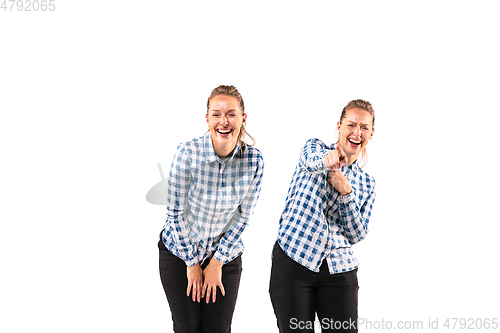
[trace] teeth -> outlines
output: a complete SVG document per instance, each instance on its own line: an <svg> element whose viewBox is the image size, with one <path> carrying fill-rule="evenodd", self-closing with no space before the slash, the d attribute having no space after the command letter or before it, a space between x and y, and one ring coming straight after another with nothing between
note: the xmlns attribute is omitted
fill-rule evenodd
<svg viewBox="0 0 500 333"><path fill-rule="evenodd" d="M227 134L228 133L232 131L230 130L221 130L219 129L218 131L223 134Z"/></svg>
<svg viewBox="0 0 500 333"><path fill-rule="evenodd" d="M349 139L350 142L357 144L361 143L360 139L359 141L357 140Z"/></svg>

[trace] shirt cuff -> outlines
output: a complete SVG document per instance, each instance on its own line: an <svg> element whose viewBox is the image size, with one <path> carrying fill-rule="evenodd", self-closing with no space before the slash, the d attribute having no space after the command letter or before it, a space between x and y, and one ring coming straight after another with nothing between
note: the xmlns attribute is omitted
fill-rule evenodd
<svg viewBox="0 0 500 333"><path fill-rule="evenodd" d="M351 201L355 199L355 196L353 191L351 191L351 193L345 196L341 196L339 193L339 199L340 203L347 204Z"/></svg>
<svg viewBox="0 0 500 333"><path fill-rule="evenodd" d="M198 253L197 249L195 245L194 244L191 248L191 251L187 251L185 252L183 257L182 258L185 263L187 267L191 267L199 263L198 257Z"/></svg>
<svg viewBox="0 0 500 333"><path fill-rule="evenodd" d="M321 153L321 159L320 157L321 164L321 168L324 170L329 170L326 167L326 165L324 161L325 157L333 150L322 150Z"/></svg>
<svg viewBox="0 0 500 333"><path fill-rule="evenodd" d="M184 261L187 267L191 267L197 264L198 262L197 258L194 258L190 260Z"/></svg>
<svg viewBox="0 0 500 333"><path fill-rule="evenodd" d="M223 263L224 264L226 264L230 262L235 259L242 254L243 250L241 247L240 251L237 252L237 254L233 254L233 253L226 255L223 254L218 250L214 253L213 258Z"/></svg>
<svg viewBox="0 0 500 333"><path fill-rule="evenodd" d="M227 264L229 261L228 262L227 257L225 257L219 253L217 252L215 252L213 256L213 258L214 258L219 261L223 263L223 264Z"/></svg>

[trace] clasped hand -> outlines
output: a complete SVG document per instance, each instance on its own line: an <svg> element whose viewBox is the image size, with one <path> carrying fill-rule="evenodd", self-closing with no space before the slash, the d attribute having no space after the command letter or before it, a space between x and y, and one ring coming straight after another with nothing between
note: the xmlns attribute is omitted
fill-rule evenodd
<svg viewBox="0 0 500 333"><path fill-rule="evenodd" d="M343 165L347 164L347 158L344 153L340 145L337 145L335 150L332 151L325 156L324 162L327 169L331 170L328 175L327 181L343 196L348 195L352 190L349 183L347 179L343 174L340 169Z"/></svg>
<svg viewBox="0 0 500 333"><path fill-rule="evenodd" d="M187 280L188 278L187 294L188 298L191 294L193 302L200 302L202 298L206 298L206 303L210 302L210 296L212 296L212 300L215 304L216 298L217 287L219 287L223 296L225 296L225 291L221 281L222 277L222 263L214 258L212 258L208 266L203 271L198 263L191 267L187 267Z"/></svg>

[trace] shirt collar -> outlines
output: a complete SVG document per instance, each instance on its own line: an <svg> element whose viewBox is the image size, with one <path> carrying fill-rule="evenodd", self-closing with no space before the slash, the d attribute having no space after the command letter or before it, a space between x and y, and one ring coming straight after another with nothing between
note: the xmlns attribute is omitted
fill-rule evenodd
<svg viewBox="0 0 500 333"><path fill-rule="evenodd" d="M358 164L357 159L355 162L351 164L347 164L342 167L343 168L349 169L355 173L361 170L361 169Z"/></svg>
<svg viewBox="0 0 500 333"><path fill-rule="evenodd" d="M211 138L211 134L209 131L204 137L204 146L205 160L206 164L218 161L220 163L228 163L232 164L236 163L234 158L236 154L240 151L241 147L240 148L240 143L237 143L237 144L231 155L223 161L215 152Z"/></svg>

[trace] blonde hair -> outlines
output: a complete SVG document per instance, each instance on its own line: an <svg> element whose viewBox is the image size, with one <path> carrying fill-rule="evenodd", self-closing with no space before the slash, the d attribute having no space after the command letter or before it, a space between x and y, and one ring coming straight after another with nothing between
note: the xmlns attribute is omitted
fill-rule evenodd
<svg viewBox="0 0 500 333"><path fill-rule="evenodd" d="M219 95L223 95L233 97L238 101L241 110L244 115L245 113L244 106L244 102L241 95L236 88L232 85L221 85L216 88L212 90L207 102L207 115L210 107L210 100L215 97ZM245 127L246 122L242 123L238 137L238 141L242 147L246 144L246 145L251 146L255 145L256 141L246 130ZM252 141L251 145L247 143L242 139L243 135L249 137Z"/></svg>
<svg viewBox="0 0 500 333"><path fill-rule="evenodd" d="M372 115L372 128L374 128L375 118L375 112L373 109L372 104L367 101L360 99L356 99L358 100L353 100L348 103L344 108L342 111L340 118L340 124L346 116L347 111L351 109L358 108L362 109L368 112ZM361 152L361 156L360 160L363 162L361 166L362 167L366 166L366 165L368 161L368 155L365 147ZM337 141L337 145L340 142L340 141ZM340 136L339 135L339 140L340 140Z"/></svg>

